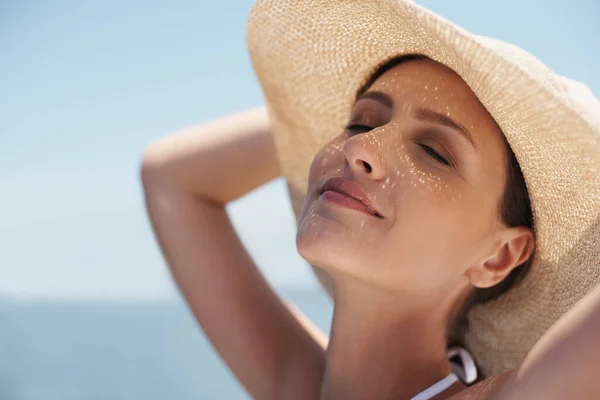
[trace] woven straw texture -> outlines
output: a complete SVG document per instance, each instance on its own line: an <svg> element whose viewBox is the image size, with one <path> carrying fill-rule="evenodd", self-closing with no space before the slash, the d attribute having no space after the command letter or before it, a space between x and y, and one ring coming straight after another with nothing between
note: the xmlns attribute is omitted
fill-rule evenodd
<svg viewBox="0 0 600 400"><path fill-rule="evenodd" d="M333 0L259 0L252 9L247 26L247 46L268 107L282 170L287 182L295 215L299 215L307 186L308 170L313 157L322 146L341 132L348 118L357 91L380 65L393 58L406 54L422 54L451 68L463 78L500 126L519 161L532 201L537 248L531 271L525 280L497 300L473 307L468 316L470 326L464 340L487 377L517 365L543 333L563 314L600 282L600 103L584 85L555 74L530 54L511 44L472 34L413 2L393 0L365 1ZM331 283L327 274L315 267L315 272L326 289L331 293Z"/></svg>

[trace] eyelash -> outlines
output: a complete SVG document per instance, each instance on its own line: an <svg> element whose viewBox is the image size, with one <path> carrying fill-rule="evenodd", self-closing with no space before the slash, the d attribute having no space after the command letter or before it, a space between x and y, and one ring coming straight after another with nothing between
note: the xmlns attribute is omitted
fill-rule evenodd
<svg viewBox="0 0 600 400"><path fill-rule="evenodd" d="M437 161L446 166L451 166L451 163L445 158L432 148L431 147L424 144L419 144L424 150L427 153L433 158Z"/></svg>
<svg viewBox="0 0 600 400"><path fill-rule="evenodd" d="M373 129L372 127L364 125L358 124L351 124L353 125L349 125L344 129L352 134L358 134L360 133L369 131Z"/></svg>
<svg viewBox="0 0 600 400"><path fill-rule="evenodd" d="M452 166L451 162L441 155L431 147L421 143L417 144L430 156L438 162L446 166ZM346 127L345 129L352 134L358 134L363 132L367 132L373 129L372 127L364 125L358 124L353 124Z"/></svg>

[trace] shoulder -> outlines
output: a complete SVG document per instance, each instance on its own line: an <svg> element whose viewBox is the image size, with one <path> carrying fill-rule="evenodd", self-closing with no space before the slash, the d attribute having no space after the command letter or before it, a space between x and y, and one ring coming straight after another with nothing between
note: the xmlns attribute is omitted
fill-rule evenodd
<svg viewBox="0 0 600 400"><path fill-rule="evenodd" d="M485 400L500 399L499 394L499 390L510 377L513 371L508 371L501 374L486 379L472 386L468 387L451 397L450 400Z"/></svg>

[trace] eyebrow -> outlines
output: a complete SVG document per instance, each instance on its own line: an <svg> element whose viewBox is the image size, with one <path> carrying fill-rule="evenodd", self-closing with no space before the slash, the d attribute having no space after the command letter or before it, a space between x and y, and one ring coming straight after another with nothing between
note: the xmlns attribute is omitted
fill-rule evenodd
<svg viewBox="0 0 600 400"><path fill-rule="evenodd" d="M458 123L448 116L437 112L429 108L425 107L417 107L414 112L414 116L419 120L438 124L449 127L456 131L462 135L472 144L475 149L477 149L476 143L471 133L462 125Z"/></svg>
<svg viewBox="0 0 600 400"><path fill-rule="evenodd" d="M477 146L473 136L468 129L448 116L437 112L427 107L417 107L413 114L415 118L421 121L439 124L451 128L465 137L472 145L477 150ZM389 108L393 108L394 104L393 100L386 94L378 91L366 91L358 95L356 101L363 99L371 99L380 103Z"/></svg>
<svg viewBox="0 0 600 400"><path fill-rule="evenodd" d="M376 101L389 108L393 108L394 103L392 99L388 95L378 91L369 91L361 93L356 99L356 103L357 102L362 99L371 99Z"/></svg>

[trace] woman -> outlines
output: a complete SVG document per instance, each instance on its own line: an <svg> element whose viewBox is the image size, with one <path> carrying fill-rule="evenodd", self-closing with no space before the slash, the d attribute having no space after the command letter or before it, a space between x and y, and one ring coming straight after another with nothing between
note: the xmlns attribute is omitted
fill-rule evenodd
<svg viewBox="0 0 600 400"><path fill-rule="evenodd" d="M269 108L255 110L172 135L151 145L145 153L142 174L149 213L165 257L196 318L223 359L254 398L312 399L427 399L466 398L525 399L600 398L600 384L594 379L600 360L600 255L598 251L600 232L600 147L597 99L574 83L558 77L525 52L510 45L474 36L411 2L300 1L259 1L251 14L248 31L250 53ZM287 178L298 222L297 248L312 265L335 302L330 340L296 311L282 303L263 278L238 239L225 212L225 204L281 174ZM463 373L449 359L449 346L460 343L473 353L484 381L474 385L463 350Z"/></svg>

